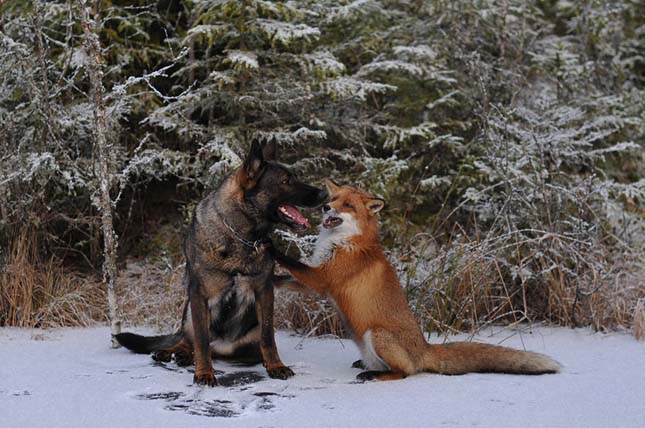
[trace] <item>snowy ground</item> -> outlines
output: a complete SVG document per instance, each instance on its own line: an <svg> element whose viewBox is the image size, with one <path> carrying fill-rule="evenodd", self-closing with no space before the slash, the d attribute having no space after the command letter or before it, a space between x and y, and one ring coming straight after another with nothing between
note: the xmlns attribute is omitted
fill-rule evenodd
<svg viewBox="0 0 645 428"><path fill-rule="evenodd" d="M541 328L519 334L497 328L493 336L477 336L478 340L548 353L564 364L564 372L558 375L530 376L475 374L460 376L418 375L401 381L361 384L353 383L358 370L349 367L359 354L351 342L334 339L304 339L281 331L276 339L284 361L294 369L296 376L288 381L270 380L261 367L239 367L216 363L221 386L211 388L192 386L192 373L173 364L157 365L147 356L110 349L107 328L47 330L0 329L0 427L211 427L350 427L566 427L602 427L645 428L645 345L624 334L594 334L587 330L547 329Z"/></svg>

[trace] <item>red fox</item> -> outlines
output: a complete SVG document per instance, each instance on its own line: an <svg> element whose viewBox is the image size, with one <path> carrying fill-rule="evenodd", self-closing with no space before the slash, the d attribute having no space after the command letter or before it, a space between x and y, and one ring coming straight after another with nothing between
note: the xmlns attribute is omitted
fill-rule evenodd
<svg viewBox="0 0 645 428"><path fill-rule="evenodd" d="M272 249L274 258L304 286L331 297L344 318L362 355L362 361L357 361L354 366L368 369L357 376L358 380L396 380L421 372L430 372L453 375L474 372L493 372L519 374L535 374L558 373L560 365L547 356L538 353L516 350L493 345L472 343L455 343L443 345L428 344L408 305L394 268L388 262L378 239L376 214L384 207L384 201L351 186L340 186L326 179L330 200L323 208L322 225L313 258L314 265L304 264ZM288 286L299 287L293 280Z"/></svg>

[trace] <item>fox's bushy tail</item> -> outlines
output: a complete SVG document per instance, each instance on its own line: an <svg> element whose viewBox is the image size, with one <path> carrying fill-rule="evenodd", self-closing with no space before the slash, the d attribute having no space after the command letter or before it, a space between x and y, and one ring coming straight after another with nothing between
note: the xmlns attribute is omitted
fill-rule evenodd
<svg viewBox="0 0 645 428"><path fill-rule="evenodd" d="M146 336L130 333L122 333L115 335L116 340L124 347L138 354L147 354L175 347L182 339L183 336L181 332L172 334L155 336Z"/></svg>
<svg viewBox="0 0 645 428"><path fill-rule="evenodd" d="M455 375L476 372L487 372L517 374L552 374L560 371L560 364L548 356L535 352L523 351L494 345L462 342L442 345L434 345L428 344L424 356L423 362L424 370L437 373Z"/></svg>

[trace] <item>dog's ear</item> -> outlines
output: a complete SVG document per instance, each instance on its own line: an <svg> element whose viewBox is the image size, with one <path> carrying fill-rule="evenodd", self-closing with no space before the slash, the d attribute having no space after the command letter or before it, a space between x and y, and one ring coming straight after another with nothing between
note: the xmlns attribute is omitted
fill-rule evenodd
<svg viewBox="0 0 645 428"><path fill-rule="evenodd" d="M365 204L370 213L370 214L374 215L383 209L385 202L383 199L377 198L371 198L367 200Z"/></svg>
<svg viewBox="0 0 645 428"><path fill-rule="evenodd" d="M323 182L326 187L329 194L333 194L337 192L341 186L336 183L330 179L326 178L325 178Z"/></svg>
<svg viewBox="0 0 645 428"><path fill-rule="evenodd" d="M262 147L258 141L254 139L251 144L251 147L248 155L238 173L238 180L241 186L245 189L252 189L257 183L257 181L262 174L266 164L264 159Z"/></svg>
<svg viewBox="0 0 645 428"><path fill-rule="evenodd" d="M271 138L268 142L265 143L262 149L262 152L264 160L268 162L271 161L275 161L277 156L277 144L275 138Z"/></svg>

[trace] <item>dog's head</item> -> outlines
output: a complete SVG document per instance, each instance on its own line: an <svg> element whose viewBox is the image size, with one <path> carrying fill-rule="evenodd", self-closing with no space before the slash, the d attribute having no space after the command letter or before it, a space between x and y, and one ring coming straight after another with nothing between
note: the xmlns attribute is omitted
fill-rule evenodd
<svg viewBox="0 0 645 428"><path fill-rule="evenodd" d="M322 207L323 217L321 226L328 234L341 235L347 238L356 235L366 235L371 231L376 233L376 215L384 206L384 200L373 196L361 190L351 186L341 186L326 178L325 182L329 195L329 201Z"/></svg>
<svg viewBox="0 0 645 428"><path fill-rule="evenodd" d="M294 173L286 166L276 161L276 142L272 140L264 144L254 140L251 145L250 151L242 166L238 171L236 178L244 193L244 199L258 214L264 216L264 220L274 223L282 223L298 231L306 230L309 226L309 222L300 212L297 207L316 207L322 205L327 199L327 191L307 184L299 180Z"/></svg>

